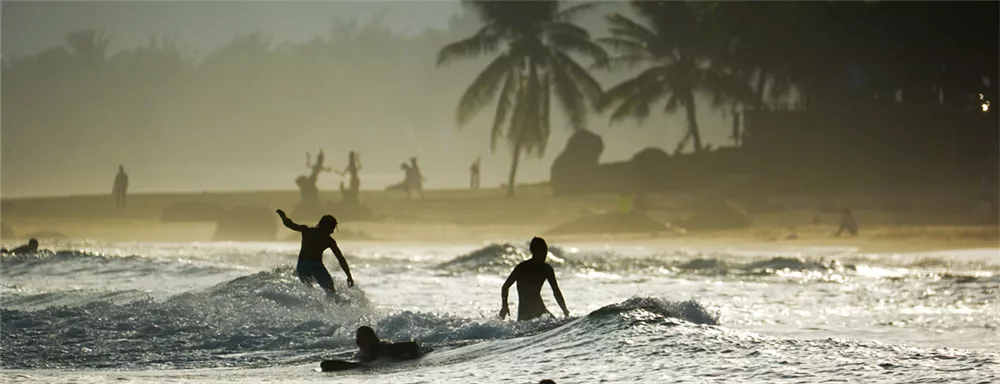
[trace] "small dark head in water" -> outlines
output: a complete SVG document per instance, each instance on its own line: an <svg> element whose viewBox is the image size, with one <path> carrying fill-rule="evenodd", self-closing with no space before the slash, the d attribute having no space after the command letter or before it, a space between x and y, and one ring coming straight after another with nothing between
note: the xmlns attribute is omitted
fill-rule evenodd
<svg viewBox="0 0 1000 384"><path fill-rule="evenodd" d="M316 227L321 230L332 234L337 225L337 220L333 216L328 214L322 217Z"/></svg>
<svg viewBox="0 0 1000 384"><path fill-rule="evenodd" d="M549 379L544 379L540 381L539 384L556 384L553 380Z"/></svg>
<svg viewBox="0 0 1000 384"><path fill-rule="evenodd" d="M535 237L531 240L529 248L532 254L532 259L540 261L545 261L548 253L548 249L547 244L544 239L539 237Z"/></svg>
<svg viewBox="0 0 1000 384"><path fill-rule="evenodd" d="M357 329L356 336L356 344L360 349L365 350L371 349L377 346L380 341L375 332L371 327L366 326L362 326Z"/></svg>

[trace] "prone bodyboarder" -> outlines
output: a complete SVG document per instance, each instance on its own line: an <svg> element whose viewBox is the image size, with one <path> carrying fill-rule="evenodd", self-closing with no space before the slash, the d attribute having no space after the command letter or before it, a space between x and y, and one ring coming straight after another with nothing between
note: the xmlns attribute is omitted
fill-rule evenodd
<svg viewBox="0 0 1000 384"><path fill-rule="evenodd" d="M399 361L417 359L423 355L419 345L415 341L392 343L379 339L374 330L367 326L360 326L356 333L356 344L359 350L355 357L358 361L335 360L324 360L321 364L321 371L326 372L339 371L365 367L365 363L370 363L379 359L389 359Z"/></svg>

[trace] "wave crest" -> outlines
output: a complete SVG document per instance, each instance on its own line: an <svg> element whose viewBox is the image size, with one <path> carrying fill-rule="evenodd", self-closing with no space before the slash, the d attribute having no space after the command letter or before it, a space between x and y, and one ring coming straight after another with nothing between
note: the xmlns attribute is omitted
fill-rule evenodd
<svg viewBox="0 0 1000 384"><path fill-rule="evenodd" d="M589 314L590 317L606 316L614 314L622 314L642 310L656 315L663 318L675 319L702 325L719 325L719 313L706 308L699 302L695 300L688 300L679 302L650 297L633 297L623 302L605 306Z"/></svg>

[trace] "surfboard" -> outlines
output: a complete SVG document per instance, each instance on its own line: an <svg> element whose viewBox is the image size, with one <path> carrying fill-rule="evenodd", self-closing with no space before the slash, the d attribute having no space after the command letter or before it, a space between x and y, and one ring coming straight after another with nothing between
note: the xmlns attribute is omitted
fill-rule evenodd
<svg viewBox="0 0 1000 384"><path fill-rule="evenodd" d="M329 372L349 370L352 369L364 367L361 363L342 360L323 360L320 365L320 372Z"/></svg>

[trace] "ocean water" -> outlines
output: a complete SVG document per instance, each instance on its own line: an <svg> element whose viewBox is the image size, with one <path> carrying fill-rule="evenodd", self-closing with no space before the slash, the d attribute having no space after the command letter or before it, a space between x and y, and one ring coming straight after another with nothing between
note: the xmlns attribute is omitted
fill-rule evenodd
<svg viewBox="0 0 1000 384"><path fill-rule="evenodd" d="M0 381L57 383L124 382L205 382L474 383L534 383L549 377L560 383L639 382L746 383L805 382L926 383L937 382L1000 383L1000 258L997 248L912 254L861 254L852 249L795 247L694 249L552 244L550 257L572 315L520 323L496 320L501 285L514 264L527 258L526 244L415 245L411 244L342 243L358 287L347 289L336 261L328 255L327 264L348 304L338 304L299 283L293 273L297 243L234 243L122 244L66 243L38 255L0 257ZM418 341L434 351L419 360L339 373L316 372L321 359L348 358L354 353L353 334L358 325L372 325L383 339ZM560 313L546 284L542 294L551 312ZM516 289L512 289L511 305L516 307Z"/></svg>

